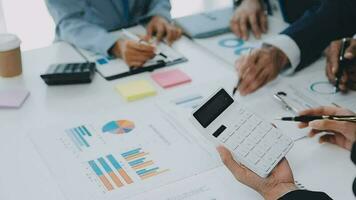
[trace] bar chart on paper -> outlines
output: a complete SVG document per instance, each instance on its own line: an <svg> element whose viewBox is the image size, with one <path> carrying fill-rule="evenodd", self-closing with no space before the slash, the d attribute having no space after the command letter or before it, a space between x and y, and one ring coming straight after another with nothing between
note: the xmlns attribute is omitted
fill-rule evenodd
<svg viewBox="0 0 356 200"><path fill-rule="evenodd" d="M129 174L126 171L122 166L112 154L106 155L108 156L97 158L99 159L87 161L90 167L107 191L110 191L119 188L123 187L126 185L133 183L133 181Z"/></svg>
<svg viewBox="0 0 356 200"><path fill-rule="evenodd" d="M93 136L92 134L86 126L82 125L83 126L74 127L76 128L67 129L66 132L73 144L81 151L86 148L90 148L90 143L88 142L88 138L90 138Z"/></svg>
<svg viewBox="0 0 356 200"><path fill-rule="evenodd" d="M150 160L146 157L150 154L143 151L142 148L137 148L121 154L128 163L130 167L134 170L139 177L143 180L147 179L151 177L157 176L170 170L167 169L160 169L160 167L155 166L154 160Z"/></svg>

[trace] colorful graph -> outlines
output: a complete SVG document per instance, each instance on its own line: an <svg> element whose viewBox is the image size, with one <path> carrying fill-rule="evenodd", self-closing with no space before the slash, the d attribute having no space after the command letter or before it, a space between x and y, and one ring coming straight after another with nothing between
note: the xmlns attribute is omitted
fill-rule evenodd
<svg viewBox="0 0 356 200"><path fill-rule="evenodd" d="M127 173L112 154L105 156L105 158L101 157L96 160L92 160L88 161L88 163L91 168L104 186L108 191L114 190L115 187L120 188L124 186L126 184L124 183L129 184L133 183L132 179L130 177Z"/></svg>
<svg viewBox="0 0 356 200"><path fill-rule="evenodd" d="M219 41L219 46L226 48L228 48L235 49L234 53L236 54L234 55L243 55L253 49L254 49L254 47L246 45L245 46L245 42L242 39L238 38L226 38L228 39L223 39Z"/></svg>
<svg viewBox="0 0 356 200"><path fill-rule="evenodd" d="M322 94L336 94L337 92L337 91L333 85L326 81L318 81L320 82L315 82L310 85L310 90L317 93Z"/></svg>
<svg viewBox="0 0 356 200"><path fill-rule="evenodd" d="M148 159L147 156L150 154L145 152L140 148L138 148L126 152L121 154L128 163L129 165L136 173L142 180L144 180L148 178L153 177L168 171L168 169L162 170L159 167L155 166L155 165L154 161Z"/></svg>
<svg viewBox="0 0 356 200"><path fill-rule="evenodd" d="M134 122L127 120L121 120L117 121L113 121L109 122L103 126L102 131L105 133L119 134L123 134L131 132L133 129L134 131L135 126Z"/></svg>
<svg viewBox="0 0 356 200"><path fill-rule="evenodd" d="M92 134L87 127L83 125L84 126L81 126L73 128L66 130L66 132L71 140L80 151L81 151L85 148L89 148L90 146L89 142L86 139L92 137Z"/></svg>

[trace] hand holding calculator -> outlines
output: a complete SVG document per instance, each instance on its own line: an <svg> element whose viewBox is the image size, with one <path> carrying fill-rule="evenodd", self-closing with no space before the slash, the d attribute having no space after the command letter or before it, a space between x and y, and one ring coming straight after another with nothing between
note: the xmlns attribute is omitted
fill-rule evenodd
<svg viewBox="0 0 356 200"><path fill-rule="evenodd" d="M267 177L277 164L282 160L293 145L293 140L283 134L269 123L245 109L234 100L224 89L220 89L219 91L193 112L193 122L204 136L217 145L223 145L231 151L236 161L244 165L261 177Z"/></svg>

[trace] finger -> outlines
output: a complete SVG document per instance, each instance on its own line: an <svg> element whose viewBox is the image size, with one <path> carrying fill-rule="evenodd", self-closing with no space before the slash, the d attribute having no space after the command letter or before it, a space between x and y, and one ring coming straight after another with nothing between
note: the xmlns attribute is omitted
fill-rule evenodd
<svg viewBox="0 0 356 200"><path fill-rule="evenodd" d="M326 70L326 74L328 79L330 83L335 84L335 75L332 70L332 66L333 67L331 63L329 62L327 62Z"/></svg>
<svg viewBox="0 0 356 200"><path fill-rule="evenodd" d="M253 33L258 40L261 36L261 32L260 27L258 22L257 17L256 15L250 15L249 20L252 30Z"/></svg>
<svg viewBox="0 0 356 200"><path fill-rule="evenodd" d="M261 12L260 17L260 27L262 27L262 31L265 33L267 32L268 28L268 19L265 13L263 12Z"/></svg>
<svg viewBox="0 0 356 200"><path fill-rule="evenodd" d="M234 17L230 22L230 27L232 32L239 37L242 38L242 36L239 25L239 19L238 17Z"/></svg>
<svg viewBox="0 0 356 200"><path fill-rule="evenodd" d="M256 64L259 57L260 51L258 50L254 50L248 55L242 56L239 62L241 64L238 67L238 71L239 73L241 78L245 78L244 77L250 67L254 67Z"/></svg>
<svg viewBox="0 0 356 200"><path fill-rule="evenodd" d="M317 130L313 129L309 131L308 135L309 137L313 137L318 134L324 132L323 130Z"/></svg>
<svg viewBox="0 0 356 200"><path fill-rule="evenodd" d="M158 42L161 42L162 41L164 36L166 33L166 26L161 24L158 24L156 27L156 37Z"/></svg>
<svg viewBox="0 0 356 200"><path fill-rule="evenodd" d="M298 128L302 129L308 127L308 123L300 122L302 123L298 123Z"/></svg>
<svg viewBox="0 0 356 200"><path fill-rule="evenodd" d="M241 93L244 95L246 95L252 93L256 91L267 83L269 79L268 77L269 77L267 73L264 70L255 80L251 82L251 84Z"/></svg>
<svg viewBox="0 0 356 200"><path fill-rule="evenodd" d="M237 179L239 179L246 173L245 171L246 169L242 167L234 160L232 155L229 150L222 146L218 146L217 149L223 162L225 165Z"/></svg>
<svg viewBox="0 0 356 200"><path fill-rule="evenodd" d="M155 51L155 47L153 46L141 43L136 43L129 46L133 49L133 50L141 52L154 53Z"/></svg>
<svg viewBox="0 0 356 200"><path fill-rule="evenodd" d="M312 128L318 130L322 130L326 131L326 130L335 132L339 132L343 134L351 133L356 127L354 123L350 122L346 122L333 120L316 120L311 122L310 121L309 126Z"/></svg>
<svg viewBox="0 0 356 200"><path fill-rule="evenodd" d="M332 73L334 76L334 78L336 73L337 73L339 66L338 59L339 55L339 51L341 47L341 45L340 41L335 41L337 42L332 42L331 46L330 47L330 51L328 56L329 58L330 63L332 67Z"/></svg>
<svg viewBox="0 0 356 200"><path fill-rule="evenodd" d="M166 38L167 40L168 45L171 45L175 39L175 30L171 28L167 28Z"/></svg>
<svg viewBox="0 0 356 200"><path fill-rule="evenodd" d="M352 39L350 43L350 45L346 50L344 56L346 58L350 60L354 59L356 56L356 40L354 39Z"/></svg>
<svg viewBox="0 0 356 200"><path fill-rule="evenodd" d="M347 85L348 79L348 75L346 71L344 71L343 76L342 76L340 81L339 88L342 92L347 92Z"/></svg>
<svg viewBox="0 0 356 200"><path fill-rule="evenodd" d="M247 17L242 17L240 20L240 27L241 35L244 40L248 40L248 21Z"/></svg>
<svg viewBox="0 0 356 200"><path fill-rule="evenodd" d="M152 25L148 25L147 30L147 40L151 40L154 32L154 26Z"/></svg>
<svg viewBox="0 0 356 200"><path fill-rule="evenodd" d="M351 150L353 143L342 135L337 133L333 135L331 134L324 135L319 138L319 143L328 143L332 144L337 145L344 148L348 150Z"/></svg>
<svg viewBox="0 0 356 200"><path fill-rule="evenodd" d="M332 106L321 106L323 107L319 107L305 110L299 113L300 116L307 115L336 115L339 111L340 113L340 108Z"/></svg>

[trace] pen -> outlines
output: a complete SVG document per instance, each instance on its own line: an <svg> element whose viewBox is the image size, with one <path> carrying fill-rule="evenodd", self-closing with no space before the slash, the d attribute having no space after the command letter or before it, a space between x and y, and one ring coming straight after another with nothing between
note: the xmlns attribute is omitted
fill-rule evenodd
<svg viewBox="0 0 356 200"><path fill-rule="evenodd" d="M141 39L136 35L125 29L122 29L122 33L127 37L128 37L128 39L136 41L140 43L142 43L146 45L151 45L151 44ZM155 55L159 55L166 59L169 58L166 55L161 52L155 52Z"/></svg>
<svg viewBox="0 0 356 200"><path fill-rule="evenodd" d="M235 95L235 94L239 88L240 84L242 80L240 77L238 81L236 88L235 86L233 90L233 95ZM252 49L253 48L249 48L248 51L247 55L249 55L251 53Z"/></svg>
<svg viewBox="0 0 356 200"><path fill-rule="evenodd" d="M344 56L346 49L349 45L349 40L348 42L347 38L343 38L339 54L339 65L338 69L336 73L335 84L335 90L336 92L339 91L339 87L340 81L342 77L344 70L346 66L345 58Z"/></svg>
<svg viewBox="0 0 356 200"><path fill-rule="evenodd" d="M303 116L287 117L283 117L276 120L288 121L303 122L310 122L316 120L328 120L343 121L356 123L356 116L348 115L350 116L338 116L334 115L328 116L329 115L316 116L312 116L307 115Z"/></svg>

